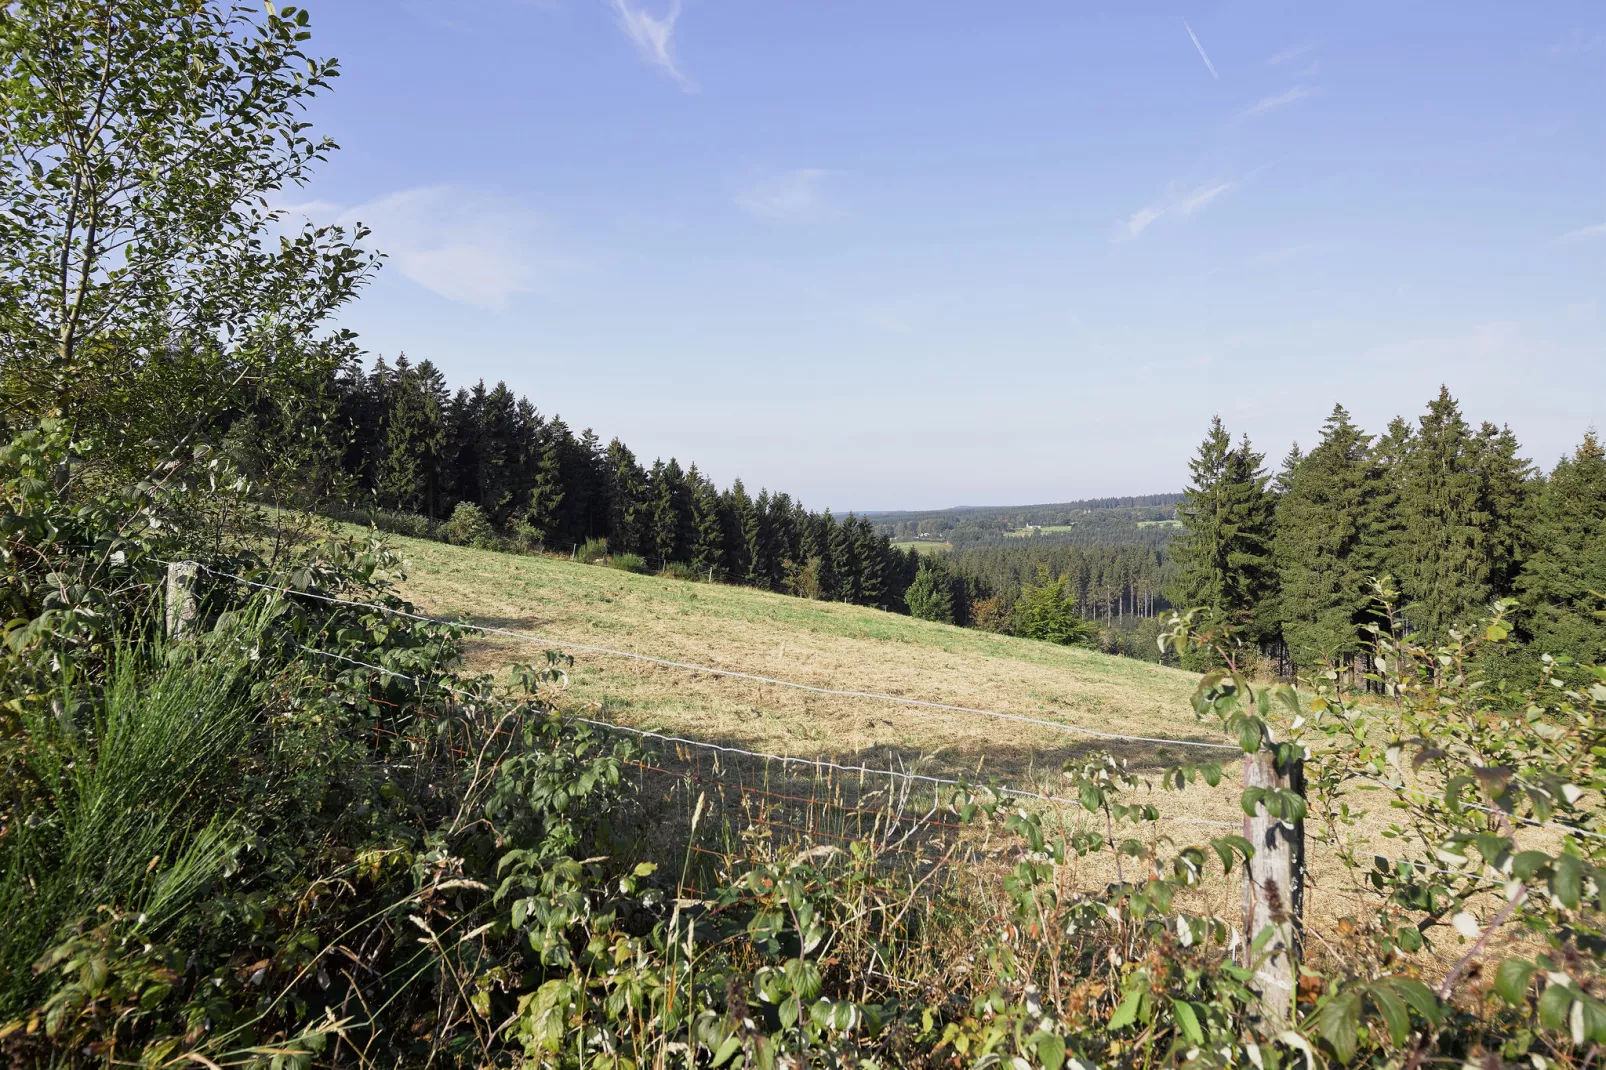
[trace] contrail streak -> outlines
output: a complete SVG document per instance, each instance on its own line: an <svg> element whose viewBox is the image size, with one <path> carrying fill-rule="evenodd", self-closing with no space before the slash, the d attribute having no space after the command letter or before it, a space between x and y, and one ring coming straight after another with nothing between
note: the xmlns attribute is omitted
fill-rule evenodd
<svg viewBox="0 0 1606 1070"><path fill-rule="evenodd" d="M1199 54L1203 60L1214 79L1219 80L1219 76L1216 70L1201 44L1189 25L1184 18L1184 25Z"/></svg>

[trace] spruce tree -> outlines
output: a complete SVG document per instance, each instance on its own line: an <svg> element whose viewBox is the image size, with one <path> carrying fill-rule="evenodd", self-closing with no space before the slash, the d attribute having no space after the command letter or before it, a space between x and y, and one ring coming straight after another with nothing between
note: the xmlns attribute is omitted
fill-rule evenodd
<svg viewBox="0 0 1606 1070"><path fill-rule="evenodd" d="M525 517L540 542L550 545L560 538L561 509L566 495L562 470L563 431L568 430L560 421L555 420L542 431L532 486L529 491Z"/></svg>
<svg viewBox="0 0 1606 1070"><path fill-rule="evenodd" d="M1414 443L1414 429L1403 417L1396 417L1372 447L1372 463L1377 475L1367 512L1358 553L1361 569L1369 580L1388 577L1397 589L1405 570L1405 545L1403 495L1406 459Z"/></svg>
<svg viewBox="0 0 1606 1070"><path fill-rule="evenodd" d="M1590 432L1571 457L1560 461L1538 494L1532 531L1533 550L1524 563L1518 585L1527 616L1526 628L1531 634L1531 648L1536 655L1568 656L1585 665L1606 665L1606 454L1596 436Z"/></svg>
<svg viewBox="0 0 1606 1070"><path fill-rule="evenodd" d="M1409 624L1431 642L1445 642L1451 630L1472 624L1499 593L1500 572L1517 541L1507 528L1518 521L1501 487L1507 475L1502 443L1480 441L1471 431L1446 387L1429 406L1401 466L1401 511L1403 515L1400 587Z"/></svg>
<svg viewBox="0 0 1606 1070"><path fill-rule="evenodd" d="M1235 448L1218 415L1190 465L1192 480L1177 511L1185 532L1173 542L1172 551L1178 567L1169 598L1178 607L1206 607L1234 619L1255 640L1263 641L1275 635L1275 571L1271 558L1275 500L1267 488L1267 477L1261 469L1262 455L1254 452L1246 436Z"/></svg>
<svg viewBox="0 0 1606 1070"><path fill-rule="evenodd" d="M737 478L725 494L725 506L722 512L728 526L726 534L727 566L733 581L744 584L750 582L748 578L752 572L752 542L756 541L757 523L753 501L746 491L742 480Z"/></svg>
<svg viewBox="0 0 1606 1070"><path fill-rule="evenodd" d="M692 516L694 531L690 556L692 567L702 574L718 577L724 573L726 561L724 521L721 514L719 495L712 484L698 473L694 464L690 472Z"/></svg>
<svg viewBox="0 0 1606 1070"><path fill-rule="evenodd" d="M760 494L751 504L751 508L744 514L738 515L747 570L743 580L746 584L763 589L769 589L771 585L772 562L768 534L768 516L770 504L770 496L766 488L761 488Z"/></svg>
<svg viewBox="0 0 1606 1070"><path fill-rule="evenodd" d="M482 388L474 393L460 387L448 407L447 423L448 431L448 457L443 478L443 493L438 515L449 515L457 503L465 501L478 504L480 456L480 415L484 392Z"/></svg>
<svg viewBox="0 0 1606 1070"><path fill-rule="evenodd" d="M953 578L943 566L932 558L921 560L916 576L905 592L905 600L910 614L918 619L955 624L954 583Z"/></svg>
<svg viewBox="0 0 1606 1070"><path fill-rule="evenodd" d="M811 561L817 559L816 580L820 598L824 600L834 600L840 597L841 578L835 560L833 545L838 536L838 525L830 510L826 508L822 513L813 515L809 526L806 553Z"/></svg>
<svg viewBox="0 0 1606 1070"><path fill-rule="evenodd" d="M1486 533L1490 567L1490 582L1496 597L1510 596L1515 592L1517 579L1529 548L1530 515L1536 486L1534 466L1518 455L1520 447L1509 427L1484 422L1478 435L1477 467L1480 487L1480 509Z"/></svg>
<svg viewBox="0 0 1606 1070"><path fill-rule="evenodd" d="M433 446L426 469L426 486L424 508L426 514L433 518L445 516L450 503L446 501L447 466L450 461L452 450L451 432L448 410L452 400L444 376L430 361L424 360L414 368L415 379L427 410L433 413L436 429L431 439Z"/></svg>
<svg viewBox="0 0 1606 1070"><path fill-rule="evenodd" d="M830 561L835 580L835 596L843 602L859 603L861 595L861 566L856 538L856 517L850 512L842 521L834 524L830 533Z"/></svg>
<svg viewBox="0 0 1606 1070"><path fill-rule="evenodd" d="M1320 443L1286 473L1284 491L1277 504L1274 548L1279 580L1279 608L1282 618L1282 632L1295 665L1302 668L1345 662L1361 650L1361 628L1371 601L1363 541L1378 476L1369 459L1370 439L1355 426L1342 406L1336 404L1323 429Z"/></svg>
<svg viewBox="0 0 1606 1070"><path fill-rule="evenodd" d="M858 559L858 603L862 605L885 608L888 592L885 557L881 539L868 518L858 517L855 526L855 548Z"/></svg>
<svg viewBox="0 0 1606 1070"><path fill-rule="evenodd" d="M444 416L435 397L415 369L401 355L398 359L388 398L388 407L383 423L383 442L376 479L376 493L384 507L409 512L422 512L427 510L445 440Z"/></svg>
<svg viewBox="0 0 1606 1070"><path fill-rule="evenodd" d="M645 474L633 454L618 438L609 443L605 459L607 486L608 546L611 553L641 553L645 537L644 513L646 502Z"/></svg>

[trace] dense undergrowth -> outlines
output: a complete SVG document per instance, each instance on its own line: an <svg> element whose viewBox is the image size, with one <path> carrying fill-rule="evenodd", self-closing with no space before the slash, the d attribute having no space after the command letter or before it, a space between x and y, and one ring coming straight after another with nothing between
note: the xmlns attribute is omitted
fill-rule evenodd
<svg viewBox="0 0 1606 1070"><path fill-rule="evenodd" d="M5 549L13 619L4 656L6 793L0 837L0 1035L11 1064L422 1065L1207 1065L1517 1059L1586 1066L1606 1034L1599 989L1600 713L1606 682L1561 664L1546 688L1527 694L1478 685L1473 644L1428 652L1380 631L1394 704L1352 707L1330 690L1305 697L1225 671L1202 680L1196 711L1249 749L1310 746L1308 799L1246 798L1306 823L1339 848L1360 807L1356 783L1391 786L1399 867L1350 854L1373 897L1352 917L1314 931L1293 1019L1267 1019L1254 989L1258 943L1201 887L1236 877L1252 845L1235 836L1175 843L1157 831L1164 799L1112 760L1067 768L1065 791L1083 804L1077 819L1005 801L986 784L952 786L925 803L866 800L872 828L782 830L762 813L733 809L633 743L565 716L562 658L515 670L516 694L453 673L462 631L309 595L405 608L386 588L397 562L382 549L279 528L277 556L261 556L268 531L194 487L66 500L39 473L59 469L66 442L50 428L20 437L5 454ZM163 638L157 594L164 561L201 550L260 588L212 576L192 635ZM630 770L659 767L691 811L671 813ZM1179 620L1172 642L1213 642L1230 662L1231 640ZM1169 787L1220 771L1201 766L1168 772ZM1115 881L1090 862L1120 859ZM1503 639L1498 617L1477 643Z"/></svg>

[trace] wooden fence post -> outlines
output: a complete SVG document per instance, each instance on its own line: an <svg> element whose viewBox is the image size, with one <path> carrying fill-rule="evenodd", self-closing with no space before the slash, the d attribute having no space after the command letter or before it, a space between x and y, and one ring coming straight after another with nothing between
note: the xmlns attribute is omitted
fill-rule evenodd
<svg viewBox="0 0 1606 1070"><path fill-rule="evenodd" d="M169 564L167 577L165 615L166 632L169 638L179 639L193 629L198 613L197 580L201 565L193 561L180 561Z"/></svg>
<svg viewBox="0 0 1606 1070"><path fill-rule="evenodd" d="M1251 987L1260 995L1263 1008L1262 1020L1273 1026L1291 1022L1296 1005L1298 972L1303 950L1304 860L1304 830L1302 821L1287 825L1268 814L1264 805L1256 806L1256 815L1244 819L1244 836L1256 849L1245 868L1244 893L1244 934L1248 966L1259 959ZM1292 790L1304 796L1303 759L1297 755L1279 766L1275 750L1268 743L1254 753L1245 755L1244 786ZM1269 925L1273 934L1258 954L1247 953L1247 949Z"/></svg>

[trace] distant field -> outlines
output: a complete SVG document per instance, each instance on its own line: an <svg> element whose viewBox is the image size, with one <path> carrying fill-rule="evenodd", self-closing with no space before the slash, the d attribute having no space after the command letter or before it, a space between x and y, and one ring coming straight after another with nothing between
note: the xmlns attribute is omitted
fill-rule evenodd
<svg viewBox="0 0 1606 1070"><path fill-rule="evenodd" d="M1003 533L1011 537L1031 537L1042 534L1048 534L1068 532L1075 530L1076 525L1072 524L1063 525L1046 525L1035 528L1020 529Z"/></svg>
<svg viewBox="0 0 1606 1070"><path fill-rule="evenodd" d="M1177 519L1165 519L1167 520L1137 521L1136 526L1140 528L1158 527L1179 529L1183 526L1181 521Z"/></svg>
<svg viewBox="0 0 1606 1070"><path fill-rule="evenodd" d="M905 550L913 548L922 553L934 553L952 550L952 542L941 542L930 540L905 539L891 541L894 547Z"/></svg>

